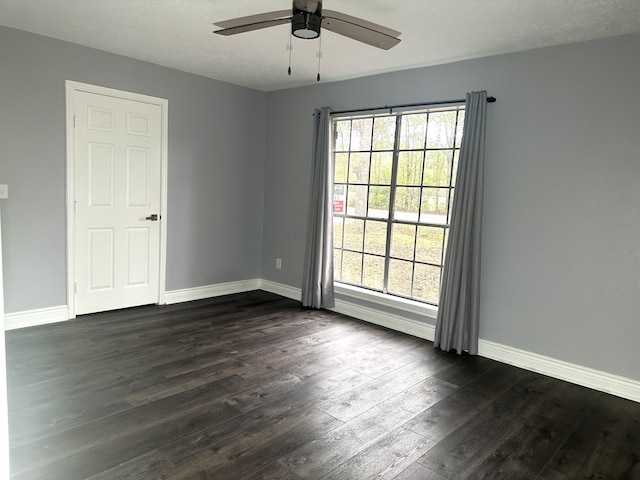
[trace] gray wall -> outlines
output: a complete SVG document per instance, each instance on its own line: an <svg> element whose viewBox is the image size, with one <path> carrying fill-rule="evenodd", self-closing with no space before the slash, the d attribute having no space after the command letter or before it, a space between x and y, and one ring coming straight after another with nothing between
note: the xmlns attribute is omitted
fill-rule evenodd
<svg viewBox="0 0 640 480"><path fill-rule="evenodd" d="M168 240L166 289L171 290L256 278L260 275L266 94L260 92L0 26L0 182L9 184L10 199L2 201L5 304L7 313L66 304L65 149L65 80L74 80L168 99L169 111Z"/></svg>
<svg viewBox="0 0 640 480"><path fill-rule="evenodd" d="M485 89L499 100L488 107L483 247L482 256L481 338L589 367L640 380L640 193L640 88L640 35L634 35L493 57L316 86L272 92L267 95L267 154L266 159L262 278L300 288L308 202L313 108L326 105L338 110L395 104L463 98L466 91ZM275 256L283 259L283 270L274 270Z"/></svg>

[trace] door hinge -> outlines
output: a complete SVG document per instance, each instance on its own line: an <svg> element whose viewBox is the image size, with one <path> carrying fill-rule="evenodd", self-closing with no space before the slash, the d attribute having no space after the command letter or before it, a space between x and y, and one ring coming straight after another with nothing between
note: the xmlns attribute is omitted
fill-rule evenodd
<svg viewBox="0 0 640 480"><path fill-rule="evenodd" d="M74 114L73 119L73 128L77 127L76 126L76 117Z"/></svg>
<svg viewBox="0 0 640 480"><path fill-rule="evenodd" d="M74 293L77 293L77 282L74 282Z"/></svg>

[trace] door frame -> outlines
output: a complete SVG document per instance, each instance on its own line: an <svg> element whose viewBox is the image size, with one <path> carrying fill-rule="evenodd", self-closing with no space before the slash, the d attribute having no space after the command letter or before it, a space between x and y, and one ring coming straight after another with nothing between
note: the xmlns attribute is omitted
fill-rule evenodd
<svg viewBox="0 0 640 480"><path fill-rule="evenodd" d="M67 222L67 301L68 315L70 319L76 317L75 293L76 277L76 243L75 239L76 229L75 204L76 195L75 188L75 131L74 126L75 92L83 92L102 95L161 106L161 163L160 234L160 249L158 295L158 304L165 304L167 216L167 185L168 163L168 100L156 97L89 84L65 80L66 98L66 200Z"/></svg>

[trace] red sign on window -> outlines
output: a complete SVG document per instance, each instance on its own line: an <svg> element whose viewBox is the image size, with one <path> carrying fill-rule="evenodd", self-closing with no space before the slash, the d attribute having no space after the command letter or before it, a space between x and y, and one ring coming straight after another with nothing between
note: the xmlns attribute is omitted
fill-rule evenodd
<svg viewBox="0 0 640 480"><path fill-rule="evenodd" d="M344 200L333 200L333 209L334 213L344 213Z"/></svg>

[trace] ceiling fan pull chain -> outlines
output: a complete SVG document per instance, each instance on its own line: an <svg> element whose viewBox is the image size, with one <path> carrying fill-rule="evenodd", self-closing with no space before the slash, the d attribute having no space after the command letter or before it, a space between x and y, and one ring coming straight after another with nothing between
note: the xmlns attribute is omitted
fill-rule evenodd
<svg viewBox="0 0 640 480"><path fill-rule="evenodd" d="M320 80L320 68L322 53L321 48L322 36L319 37L318 56L318 65L317 82L321 81Z"/></svg>
<svg viewBox="0 0 640 480"><path fill-rule="evenodd" d="M289 37L289 43L288 47L289 53L289 57L288 74L290 77L291 73L291 68L292 42L292 35L290 32Z"/></svg>

